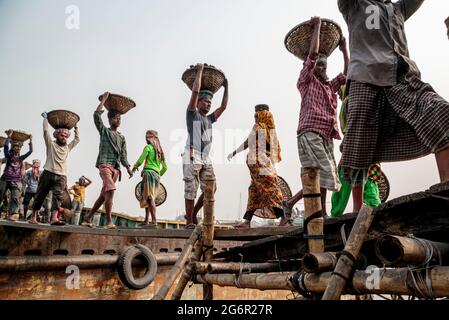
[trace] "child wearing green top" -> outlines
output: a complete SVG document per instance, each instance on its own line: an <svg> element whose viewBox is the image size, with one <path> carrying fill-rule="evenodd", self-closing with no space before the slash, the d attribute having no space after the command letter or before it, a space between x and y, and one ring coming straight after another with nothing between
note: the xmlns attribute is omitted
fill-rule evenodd
<svg viewBox="0 0 449 320"><path fill-rule="evenodd" d="M144 149L140 157L133 167L133 172L136 172L141 165L144 164L144 168L142 173L141 192L142 196L140 202L141 208L145 208L145 221L142 227L156 227L156 205L155 203L156 191L159 185L160 178L167 171L167 167L165 159L165 156L160 143L157 132L153 130L149 130L146 134L146 139L147 145ZM148 220L151 213L151 224Z"/></svg>

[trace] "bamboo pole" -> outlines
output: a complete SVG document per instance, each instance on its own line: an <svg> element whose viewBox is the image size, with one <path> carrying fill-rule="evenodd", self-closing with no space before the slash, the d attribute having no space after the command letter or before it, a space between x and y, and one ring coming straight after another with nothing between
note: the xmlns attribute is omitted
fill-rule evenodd
<svg viewBox="0 0 449 320"><path fill-rule="evenodd" d="M213 251L214 229L214 205L215 201L214 197L216 182L214 177L205 177L204 203L203 210L204 210L203 231L203 237L204 261L207 262L211 262L213 259ZM203 300L213 300L213 286L206 283L203 287Z"/></svg>
<svg viewBox="0 0 449 320"><path fill-rule="evenodd" d="M198 241L195 245L194 253L192 255L190 259L190 263L187 265L182 274L172 295L171 300L180 300L187 284L192 278L193 275L195 271L194 266L195 262L197 262L201 259L202 255L202 241Z"/></svg>
<svg viewBox="0 0 449 320"><path fill-rule="evenodd" d="M192 251L193 246L197 241L201 235L202 230L202 226L197 226L192 233L190 237L187 241L183 249L183 251L164 282L152 300L164 300L166 297L169 291L176 279L182 271Z"/></svg>
<svg viewBox="0 0 449 320"><path fill-rule="evenodd" d="M199 273L196 277L196 282L205 284L216 285L223 287L235 287L243 289L275 290L295 290L286 274L245 274L238 276L234 274L206 274L200 275Z"/></svg>
<svg viewBox="0 0 449 320"><path fill-rule="evenodd" d="M308 253L303 256L302 262L303 270L307 273L316 273L334 270L338 260L338 254L334 252L326 252L324 253ZM360 254L357 260L357 265L362 268L366 268L366 257Z"/></svg>
<svg viewBox="0 0 449 320"><path fill-rule="evenodd" d="M97 255L91 256L83 255L81 256L48 256L50 257L36 256L4 257L0 258L0 272L18 272L41 271L64 270L71 265L75 265L81 269L110 268L115 267L119 258L119 255ZM174 265L180 254L155 254L158 265ZM138 267L141 263L137 262L132 264Z"/></svg>
<svg viewBox="0 0 449 320"><path fill-rule="evenodd" d="M440 258L443 265L449 264L449 243L434 242L422 239L416 239L390 235L386 235L376 241L375 248L375 252L378 258L387 266L399 265L403 266L410 265L423 265L429 258L431 262L439 263ZM433 255L430 258L429 255Z"/></svg>
<svg viewBox="0 0 449 320"><path fill-rule="evenodd" d="M348 256L349 255L356 259L359 254L368 232L374 217L373 208L366 205L363 205L358 215L345 246L343 253L347 253L347 255L341 255L338 261L330 281L323 296L322 300L339 300L345 288L347 280L350 278L353 272L353 267L354 261Z"/></svg>
<svg viewBox="0 0 449 320"><path fill-rule="evenodd" d="M275 262L269 263L224 263L212 262L208 263L204 262L196 262L194 266L196 274L217 274L230 273L234 274L247 273L268 273L286 271L294 271L299 268L293 264L289 263L279 263Z"/></svg>
<svg viewBox="0 0 449 320"><path fill-rule="evenodd" d="M307 225L307 230L304 230L307 235L312 237L308 239L309 252L318 253L324 252L324 239L318 236L323 235L323 226L324 222L323 220L321 199L320 190L320 170L315 168L301 168L301 178L303 187L305 212L304 213L304 221L308 222ZM322 213L318 217L311 219L313 215L320 212ZM319 238L312 238L316 236Z"/></svg>

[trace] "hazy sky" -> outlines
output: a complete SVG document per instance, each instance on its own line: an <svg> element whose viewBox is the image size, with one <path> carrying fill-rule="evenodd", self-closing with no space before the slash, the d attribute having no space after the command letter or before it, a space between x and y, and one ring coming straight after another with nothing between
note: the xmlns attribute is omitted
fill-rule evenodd
<svg viewBox="0 0 449 320"><path fill-rule="evenodd" d="M55 109L68 109L80 114L81 144L70 154L68 182L73 183L81 174L90 177L94 182L87 192L87 203L90 207L101 189L101 182L95 164L98 150L99 136L93 124L93 112L98 104L98 96L105 91L128 95L136 101L138 107L122 118L121 132L127 137L129 161L134 164L145 144L144 135L147 129L158 129L162 144L169 159L168 171L162 180L168 190L168 201L158 209L158 219L173 219L184 212L181 154L185 141L185 110L191 93L181 80L182 73L189 65L201 62L212 64L223 70L229 79L230 99L228 110L214 127L214 158L218 189L216 197L216 219L240 219L246 207L247 189L250 180L243 154L230 164L224 158L240 144L253 123L254 104L268 103L275 116L284 160L279 164L279 174L287 180L294 192L300 188L299 173L300 167L296 144L296 132L300 102L296 82L302 63L285 49L283 41L288 31L299 23L315 15L337 20L347 36L347 28L338 10L336 0L190 0L69 0L0 0L0 127L1 131L11 128L31 132L35 137L35 151L31 158L45 159L41 113ZM438 93L448 100L449 46L444 21L449 14L449 2L445 0L425 1L421 9L406 24L411 56L419 65L424 81L430 82ZM383 165L391 183L393 197L425 189L439 181L433 156L415 161ZM134 186L140 181L138 176L129 181L126 177L119 183L113 211L136 215L143 213L134 197ZM66 27L66 7L75 5L80 11L80 28L71 30ZM333 76L342 70L342 57L338 49L329 60L329 75ZM213 109L219 106L222 95L222 90L214 97ZM336 142L336 158L340 158ZM240 194L243 204L239 210Z"/></svg>

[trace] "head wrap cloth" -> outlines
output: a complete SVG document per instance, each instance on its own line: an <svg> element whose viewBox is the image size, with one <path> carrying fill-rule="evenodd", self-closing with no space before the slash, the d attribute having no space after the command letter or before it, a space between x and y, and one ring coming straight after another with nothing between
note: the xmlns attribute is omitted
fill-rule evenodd
<svg viewBox="0 0 449 320"><path fill-rule="evenodd" d="M198 99L200 100L203 99L207 98L211 100L213 99L213 95L214 95L212 91L206 90L201 90L199 93Z"/></svg>
<svg viewBox="0 0 449 320"><path fill-rule="evenodd" d="M272 158L273 162L281 162L281 149L272 113L269 110L269 106L264 104L255 106L256 113L255 116L255 120L259 131L260 130L264 130L267 143L269 143L271 147L271 151L277 151L277 155L269 154L270 158Z"/></svg>
<svg viewBox="0 0 449 320"><path fill-rule="evenodd" d="M53 134L54 138L57 138L57 135L60 133L65 133L67 138L71 137L70 136L70 130L69 130L65 128L58 128L60 129L56 129Z"/></svg>

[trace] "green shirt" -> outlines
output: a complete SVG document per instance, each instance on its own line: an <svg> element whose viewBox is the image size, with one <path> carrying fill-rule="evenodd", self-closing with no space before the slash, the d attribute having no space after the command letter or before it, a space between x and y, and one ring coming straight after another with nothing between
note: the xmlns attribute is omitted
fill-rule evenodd
<svg viewBox="0 0 449 320"><path fill-rule="evenodd" d="M144 162L145 160L144 170L142 171L150 171L150 170L154 171L160 175L161 177L167 170L167 166L165 161L157 160L156 157L156 151L152 144L148 144L144 149L140 157L134 166L134 168L137 168L141 166Z"/></svg>
<svg viewBox="0 0 449 320"><path fill-rule="evenodd" d="M94 116L94 122L100 134L100 140L99 153L96 164L97 168L101 164L109 164L118 170L120 167L120 162L123 166L128 167L129 165L127 158L127 150L125 137L120 133L104 126L101 116L102 112L95 111Z"/></svg>

